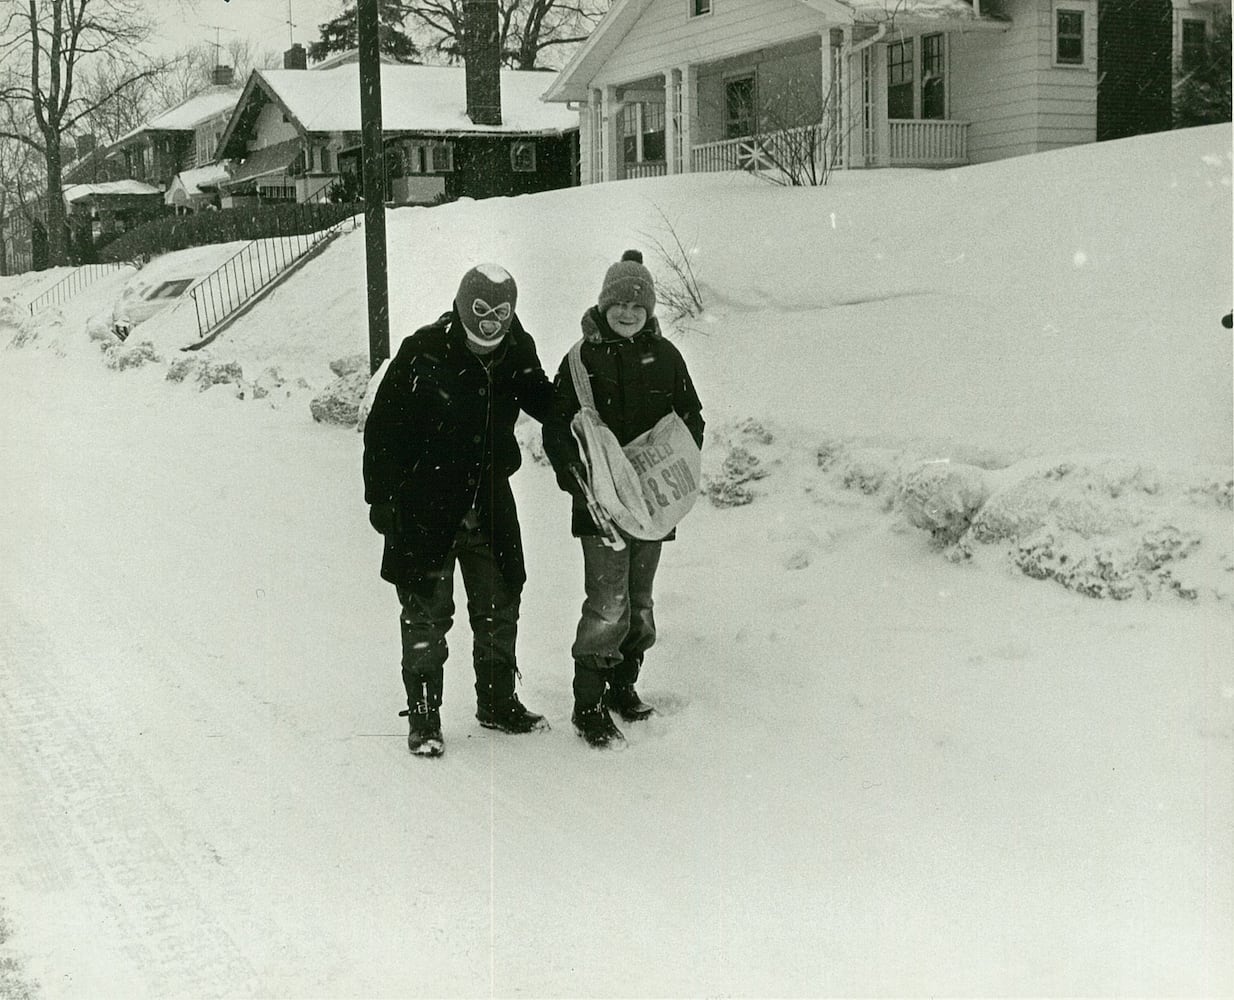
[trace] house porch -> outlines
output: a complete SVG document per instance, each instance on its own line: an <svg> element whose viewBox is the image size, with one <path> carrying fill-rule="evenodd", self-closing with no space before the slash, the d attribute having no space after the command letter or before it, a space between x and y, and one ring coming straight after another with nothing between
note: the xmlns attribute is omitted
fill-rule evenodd
<svg viewBox="0 0 1234 1000"><path fill-rule="evenodd" d="M794 172L884 166L940 167L968 164L968 121L948 119L951 47L944 31L922 29L917 35L900 28L891 42L887 30L849 26L828 29L806 38L717 61L691 63L628 83L592 89L582 113L582 183L698 172L745 170Z"/></svg>

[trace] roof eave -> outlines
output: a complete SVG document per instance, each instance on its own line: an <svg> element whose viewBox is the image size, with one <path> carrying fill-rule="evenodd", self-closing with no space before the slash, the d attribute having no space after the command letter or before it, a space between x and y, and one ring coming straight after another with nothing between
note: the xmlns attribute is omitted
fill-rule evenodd
<svg viewBox="0 0 1234 1000"><path fill-rule="evenodd" d="M593 74L584 75L597 58L602 66L649 4L651 0L614 0L608 11L550 86L541 97L542 102L551 103L585 100Z"/></svg>
<svg viewBox="0 0 1234 1000"><path fill-rule="evenodd" d="M276 89L264 77L259 70L252 70L243 91L233 110L216 148L216 159L244 156L248 150L242 150L238 153L228 153L228 147L235 137L243 116L243 111L251 99L253 92L259 88L267 99L277 105L302 138L307 135L307 131L302 124L278 94Z"/></svg>

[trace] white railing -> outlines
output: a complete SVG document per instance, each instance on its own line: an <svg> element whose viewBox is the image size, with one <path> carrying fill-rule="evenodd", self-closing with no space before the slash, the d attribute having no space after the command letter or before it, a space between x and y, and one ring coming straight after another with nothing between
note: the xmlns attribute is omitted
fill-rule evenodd
<svg viewBox="0 0 1234 1000"><path fill-rule="evenodd" d="M713 172L733 170L761 171L778 169L795 173L814 165L820 171L825 165L828 169L842 167L843 155L837 132L825 123L766 133L762 135L714 142L694 146L691 151L691 163L693 172Z"/></svg>
<svg viewBox="0 0 1234 1000"><path fill-rule="evenodd" d="M636 179L665 176L667 172L667 164L662 161L648 161L639 163L628 163L624 165L625 178L630 179Z"/></svg>
<svg viewBox="0 0 1234 1000"><path fill-rule="evenodd" d="M930 120L890 120L888 124L889 134L888 163L892 165L934 165L963 164L968 162L967 137L968 122L958 121Z"/></svg>

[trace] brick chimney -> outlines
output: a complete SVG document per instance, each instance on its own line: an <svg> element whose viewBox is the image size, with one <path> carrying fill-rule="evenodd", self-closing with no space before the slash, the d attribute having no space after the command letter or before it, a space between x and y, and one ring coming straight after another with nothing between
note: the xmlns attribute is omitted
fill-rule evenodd
<svg viewBox="0 0 1234 1000"><path fill-rule="evenodd" d="M307 69L307 51L301 43L293 43L289 49L284 52L283 57L283 69L302 70Z"/></svg>
<svg viewBox="0 0 1234 1000"><path fill-rule="evenodd" d="M96 137L92 134L84 134L76 137L76 144L77 154L80 158L86 156L94 152L96 148Z"/></svg>
<svg viewBox="0 0 1234 1000"><path fill-rule="evenodd" d="M218 65L213 68L211 78L213 86L231 86L234 82L234 67L223 65Z"/></svg>
<svg viewBox="0 0 1234 1000"><path fill-rule="evenodd" d="M500 125L502 121L501 111L499 29L497 0L462 0L464 19L464 53L466 80L466 113L473 123L479 125Z"/></svg>

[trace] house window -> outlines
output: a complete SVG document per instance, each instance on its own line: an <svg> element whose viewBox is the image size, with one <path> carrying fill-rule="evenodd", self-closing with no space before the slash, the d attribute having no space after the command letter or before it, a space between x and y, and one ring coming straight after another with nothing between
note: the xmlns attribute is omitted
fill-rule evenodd
<svg viewBox="0 0 1234 1000"><path fill-rule="evenodd" d="M526 141L520 141L512 144L510 151L511 167L514 172L536 172L536 147L534 142Z"/></svg>
<svg viewBox="0 0 1234 1000"><path fill-rule="evenodd" d="M690 6L690 16L695 17L705 15L711 13L711 0L689 0Z"/></svg>
<svg viewBox="0 0 1234 1000"><path fill-rule="evenodd" d="M754 135L755 126L754 115L755 79L753 75L730 80L725 83L725 138L731 139Z"/></svg>
<svg viewBox="0 0 1234 1000"><path fill-rule="evenodd" d="M432 144L429 148L430 152L430 161L431 172L436 173L452 172L454 168L453 163L453 144L446 142Z"/></svg>
<svg viewBox="0 0 1234 1000"><path fill-rule="evenodd" d="M643 104L642 128L643 138L643 161L663 161L665 157L665 106L661 104Z"/></svg>
<svg viewBox="0 0 1234 1000"><path fill-rule="evenodd" d="M453 171L453 144L449 142L411 142L405 148L405 170L407 175L418 174L447 173Z"/></svg>
<svg viewBox="0 0 1234 1000"><path fill-rule="evenodd" d="M623 162L632 163L637 161L637 128L638 108L637 104L624 104L620 111L620 122Z"/></svg>
<svg viewBox="0 0 1234 1000"><path fill-rule="evenodd" d="M661 162L665 157L665 108L663 104L643 103L629 103L622 107L620 122L624 163L629 163L652 161Z"/></svg>
<svg viewBox="0 0 1234 1000"><path fill-rule="evenodd" d="M258 195L262 200L276 202L296 202L296 190L294 186L286 185L258 185Z"/></svg>
<svg viewBox="0 0 1234 1000"><path fill-rule="evenodd" d="M940 33L922 37L921 118L929 120L942 120L946 118L945 98L944 53L944 35Z"/></svg>
<svg viewBox="0 0 1234 1000"><path fill-rule="evenodd" d="M1193 72L1201 67L1207 59L1207 26L1205 21L1190 19L1182 20L1181 57L1180 69L1184 74Z"/></svg>
<svg viewBox="0 0 1234 1000"><path fill-rule="evenodd" d="M1082 11L1061 9L1056 11L1056 65L1084 65L1084 15Z"/></svg>
<svg viewBox="0 0 1234 1000"><path fill-rule="evenodd" d="M888 45L888 97L887 114L889 119L914 119L914 90L913 39L910 38L900 42L894 42Z"/></svg>

